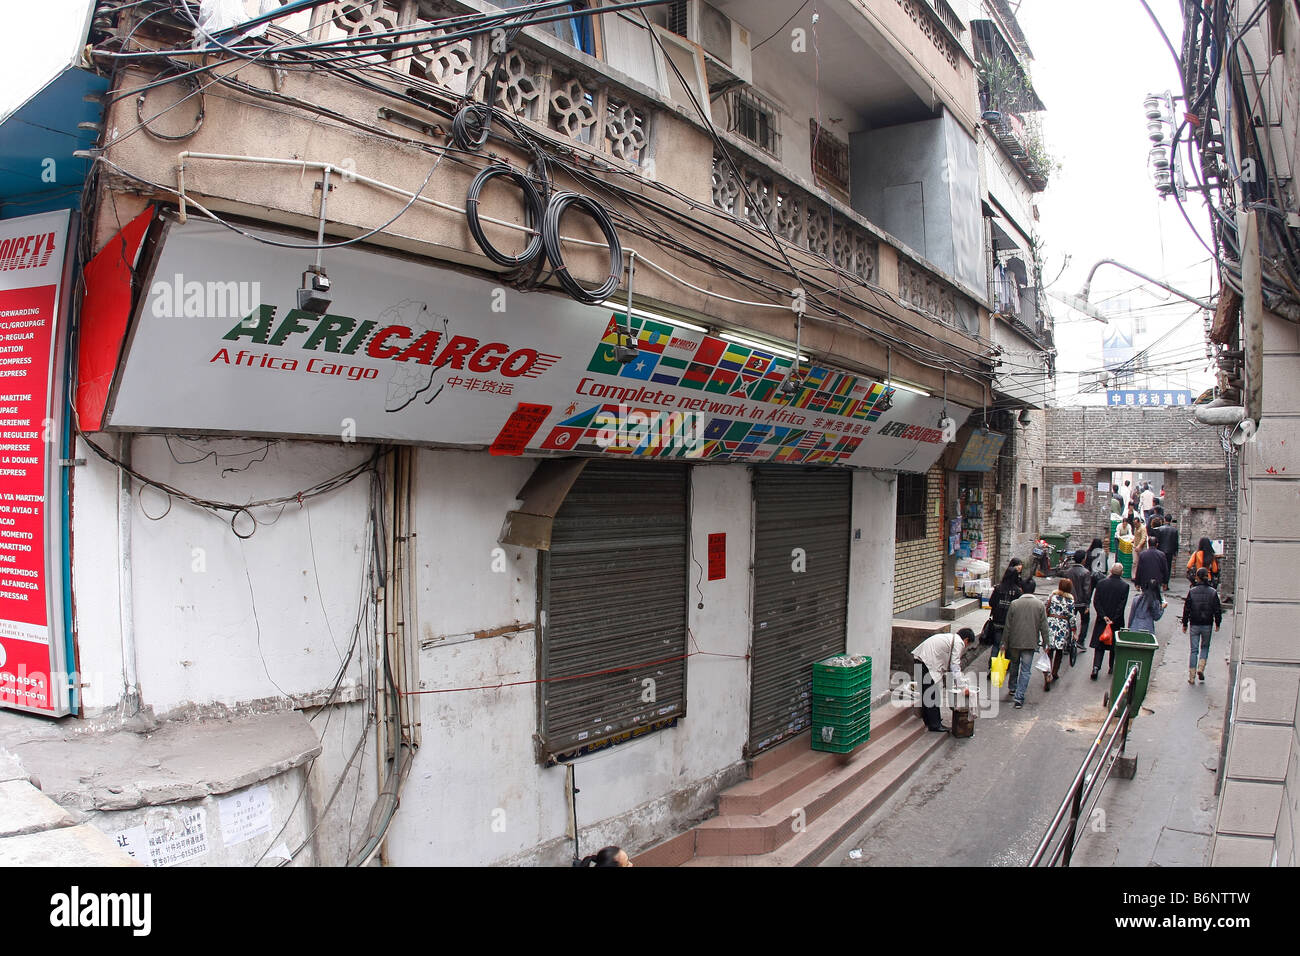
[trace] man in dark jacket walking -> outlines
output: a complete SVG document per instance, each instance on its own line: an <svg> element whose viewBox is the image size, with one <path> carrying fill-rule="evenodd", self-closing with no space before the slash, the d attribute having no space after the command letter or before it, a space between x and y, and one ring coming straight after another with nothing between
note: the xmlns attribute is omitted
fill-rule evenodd
<svg viewBox="0 0 1300 956"><path fill-rule="evenodd" d="M1074 552L1072 565L1065 571L1065 577L1071 582L1076 610L1080 617L1080 625L1078 633L1078 643L1082 645L1090 620L1090 604L1093 586L1091 570L1085 565L1087 554L1084 549L1079 549Z"/></svg>
<svg viewBox="0 0 1300 956"><path fill-rule="evenodd" d="M1204 683L1204 672L1212 635L1211 624L1216 632L1221 627L1222 609L1217 591L1210 585L1210 570L1203 567L1197 570L1197 583L1191 588L1185 601L1181 627L1186 635L1190 629L1190 649L1188 683L1192 685L1197 677Z"/></svg>
<svg viewBox="0 0 1300 956"><path fill-rule="evenodd" d="M1094 589L1092 605L1097 612L1091 643L1094 650L1094 656L1091 679L1096 681L1103 660L1110 651L1109 672L1113 672L1113 641L1108 645L1102 644L1099 639L1107 624L1111 624L1114 632L1122 628L1130 588L1123 578L1123 566L1116 561L1110 568L1109 575Z"/></svg>
<svg viewBox="0 0 1300 956"><path fill-rule="evenodd" d="M1179 534L1175 518L1171 514L1156 532L1157 543L1167 562L1167 567L1164 582L1164 590L1169 590L1171 569L1179 550Z"/></svg>
<svg viewBox="0 0 1300 956"><path fill-rule="evenodd" d="M1145 549L1137 557L1134 580L1140 590L1154 589L1158 593L1160 589L1169 578L1169 569L1166 557L1158 547L1156 540L1148 538Z"/></svg>

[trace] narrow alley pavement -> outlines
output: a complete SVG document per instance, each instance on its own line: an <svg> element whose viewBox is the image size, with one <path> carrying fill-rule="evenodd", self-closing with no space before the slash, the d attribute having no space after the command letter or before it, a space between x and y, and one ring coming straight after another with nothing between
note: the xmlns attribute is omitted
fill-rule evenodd
<svg viewBox="0 0 1300 956"><path fill-rule="evenodd" d="M1006 690L995 714L978 720L973 738L949 740L862 828L826 859L825 866L1022 866L1028 863L1107 714L1102 698L1108 688L1105 670L1096 682L1089 681L1091 650L1071 669L1066 661L1059 684L1046 694L1037 675L1031 682L1024 708L1016 712L1006 701ZM1140 715L1132 725L1126 754L1138 757L1137 776L1131 781L1113 776L1104 789L1090 827L1074 856L1074 866L1199 866L1207 864L1215 809L1214 787L1223 719L1231 611L1212 642L1204 685L1187 686L1187 641L1179 622L1187 583L1174 581L1164 617L1157 624L1156 668ZM1046 597L1054 583L1040 579L1039 597ZM978 630L987 612L962 623ZM973 667L987 668L987 653Z"/></svg>

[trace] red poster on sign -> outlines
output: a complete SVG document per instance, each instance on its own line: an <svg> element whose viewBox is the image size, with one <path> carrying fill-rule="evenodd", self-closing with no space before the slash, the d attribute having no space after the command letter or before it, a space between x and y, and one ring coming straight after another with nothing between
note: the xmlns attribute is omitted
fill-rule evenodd
<svg viewBox="0 0 1300 956"><path fill-rule="evenodd" d="M491 455L504 456L517 456L523 453L543 422L552 410L552 406L534 404L520 403L507 420L489 450Z"/></svg>
<svg viewBox="0 0 1300 956"><path fill-rule="evenodd" d="M708 537L708 581L719 580L726 578L726 533L711 533Z"/></svg>
<svg viewBox="0 0 1300 956"><path fill-rule="evenodd" d="M1076 504L1086 504L1086 492L1082 490L1076 492Z"/></svg>
<svg viewBox="0 0 1300 956"><path fill-rule="evenodd" d="M25 217L0 223L0 705L54 715L69 712L63 691L66 655L61 617L61 585L51 577L51 554L58 555L58 543L50 529L60 525L56 476L59 432L59 365L52 363L59 326L59 290L62 282L68 216L66 212Z"/></svg>
<svg viewBox="0 0 1300 956"><path fill-rule="evenodd" d="M1075 484L1082 484L1082 475L1080 471L1074 471L1072 474L1072 482Z"/></svg>

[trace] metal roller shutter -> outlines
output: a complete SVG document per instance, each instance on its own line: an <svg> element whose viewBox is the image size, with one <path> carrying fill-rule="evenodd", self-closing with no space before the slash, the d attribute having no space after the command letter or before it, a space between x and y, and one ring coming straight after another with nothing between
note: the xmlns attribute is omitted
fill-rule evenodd
<svg viewBox="0 0 1300 956"><path fill-rule="evenodd" d="M573 755L609 741L630 736L685 714L685 662L688 586L687 467L669 464L591 461L574 484L554 520L550 549L543 562L541 672L541 732L545 760ZM644 682L653 679L653 696Z"/></svg>
<svg viewBox="0 0 1300 956"><path fill-rule="evenodd" d="M806 730L810 725L811 663L845 651L851 506L851 475L846 471L758 470L754 476L755 536L750 738L746 754L750 757ZM804 571L795 571L796 549L803 549Z"/></svg>

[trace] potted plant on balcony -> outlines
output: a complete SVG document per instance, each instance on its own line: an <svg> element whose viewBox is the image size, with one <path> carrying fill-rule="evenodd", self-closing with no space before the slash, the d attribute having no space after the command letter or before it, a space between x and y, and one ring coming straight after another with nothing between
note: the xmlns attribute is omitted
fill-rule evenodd
<svg viewBox="0 0 1300 956"><path fill-rule="evenodd" d="M984 108L982 117L992 125L1001 122L1003 113L1020 113L1028 99L1028 83L1023 71L1013 60L1002 57L981 56L978 67L981 101Z"/></svg>

